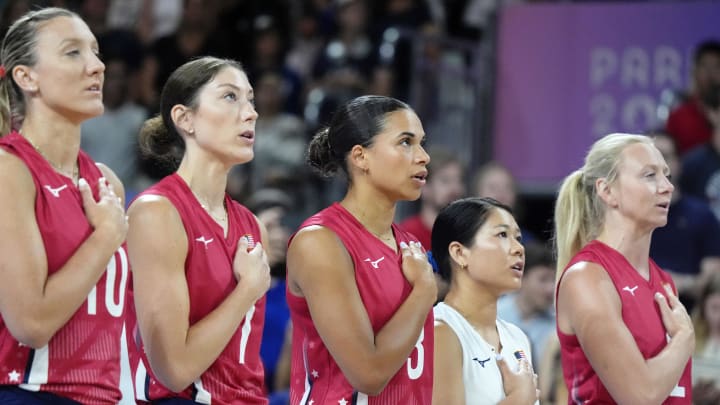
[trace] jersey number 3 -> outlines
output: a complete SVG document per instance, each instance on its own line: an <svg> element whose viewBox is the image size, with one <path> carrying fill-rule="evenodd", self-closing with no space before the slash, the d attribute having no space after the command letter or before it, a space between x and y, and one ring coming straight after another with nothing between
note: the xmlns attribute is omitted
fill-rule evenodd
<svg viewBox="0 0 720 405"><path fill-rule="evenodd" d="M412 352L407 361L407 369L408 377L412 380L418 379L422 375L424 366L424 349L423 345L424 335L424 329L421 329L421 332L415 346L415 351L417 354L417 363L413 368L412 361Z"/></svg>
<svg viewBox="0 0 720 405"><path fill-rule="evenodd" d="M116 318L120 317L123 313L126 286L129 268L128 263L128 258L125 249L121 246L113 255L107 265L105 275L105 295L104 300L106 308L109 314ZM87 298L88 315L97 315L97 285L92 288ZM120 273L120 281L118 287L116 288L118 273Z"/></svg>

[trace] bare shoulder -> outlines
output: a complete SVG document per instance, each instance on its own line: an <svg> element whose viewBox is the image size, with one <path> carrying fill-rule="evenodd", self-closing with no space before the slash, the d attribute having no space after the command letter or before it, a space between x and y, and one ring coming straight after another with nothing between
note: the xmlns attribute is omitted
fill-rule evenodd
<svg viewBox="0 0 720 405"><path fill-rule="evenodd" d="M436 320L434 326L434 335L435 347L437 351L441 351L445 355L460 358L462 354L462 349L461 344L457 335L449 325L443 321Z"/></svg>
<svg viewBox="0 0 720 405"><path fill-rule="evenodd" d="M139 236L148 243L155 244L175 245L179 244L187 246L187 238L182 220L179 213L173 204L165 196L147 194L141 196L134 200L128 210L129 221L130 225L130 232L128 236L128 242L133 239Z"/></svg>
<svg viewBox="0 0 720 405"><path fill-rule="evenodd" d="M576 290L592 294L594 290L599 288L606 287L608 282L612 287L612 282L606 270L599 263L584 261L576 263L566 270L560 282L560 291Z"/></svg>
<svg viewBox="0 0 720 405"><path fill-rule="evenodd" d="M349 254L337 234L327 227L315 225L303 228L296 233L288 248L287 259L288 278L291 291L301 296L300 286L310 285L316 282L330 282L337 277L341 277L353 274L353 265Z"/></svg>
<svg viewBox="0 0 720 405"><path fill-rule="evenodd" d="M570 334L575 334L588 323L605 322L614 322L621 317L621 302L611 278L601 265L593 262L579 262L567 269L559 285L557 302L558 310L558 326L563 333Z"/></svg>
<svg viewBox="0 0 720 405"><path fill-rule="evenodd" d="M146 226L150 223L157 224L169 224L176 223L183 224L180 215L176 208L169 199L160 195L146 194L135 199L128 209L128 215L142 221L141 225Z"/></svg>
<svg viewBox="0 0 720 405"><path fill-rule="evenodd" d="M0 173L4 173L0 178L0 184L13 187L22 186L34 189L34 187L31 173L27 166L19 157L0 148Z"/></svg>

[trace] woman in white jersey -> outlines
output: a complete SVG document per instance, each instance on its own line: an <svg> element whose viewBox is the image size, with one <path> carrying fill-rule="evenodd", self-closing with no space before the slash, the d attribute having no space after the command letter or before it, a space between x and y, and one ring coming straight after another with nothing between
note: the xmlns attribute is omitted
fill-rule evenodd
<svg viewBox="0 0 720 405"><path fill-rule="evenodd" d="M520 288L524 263L524 253L520 230L509 208L490 198L466 198L451 203L439 213L432 230L433 255L439 268L439 274L451 285L443 302L438 303L434 309L435 325L433 404L534 404L539 396L531 362L530 344L525 334L516 326L497 318L497 300L503 294Z"/></svg>

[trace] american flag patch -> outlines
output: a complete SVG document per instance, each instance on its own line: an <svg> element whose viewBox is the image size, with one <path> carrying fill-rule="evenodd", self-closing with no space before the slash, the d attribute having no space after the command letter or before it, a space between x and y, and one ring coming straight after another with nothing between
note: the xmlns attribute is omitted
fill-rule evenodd
<svg viewBox="0 0 720 405"><path fill-rule="evenodd" d="M527 356L526 355L522 349L521 349L514 352L514 357L519 361L524 359L527 360Z"/></svg>
<svg viewBox="0 0 720 405"><path fill-rule="evenodd" d="M241 237L245 238L248 242L248 248L251 249L255 247L255 242L253 236L250 234L246 234Z"/></svg>

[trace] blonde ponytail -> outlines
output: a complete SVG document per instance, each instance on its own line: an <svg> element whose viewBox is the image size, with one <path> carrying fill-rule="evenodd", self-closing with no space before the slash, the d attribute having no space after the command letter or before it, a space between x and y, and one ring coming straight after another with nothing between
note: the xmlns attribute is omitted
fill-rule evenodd
<svg viewBox="0 0 720 405"><path fill-rule="evenodd" d="M583 180L583 173L580 169L567 176L563 182L556 201L554 218L555 224L555 234L554 241L557 257L556 263L557 267L556 280L560 278L563 271L573 256L591 239L592 227L588 220L592 210L588 194L584 189Z"/></svg>
<svg viewBox="0 0 720 405"><path fill-rule="evenodd" d="M583 168L572 173L562 183L555 206L555 230L554 241L557 259L556 282L560 279L562 273L574 256L589 242L598 236L603 226L606 207L596 192L595 185L598 179L604 179L609 184L613 184L617 178L617 170L623 151L627 146L637 143L653 144L651 138L641 135L614 133L606 136L595 142L586 156Z"/></svg>

